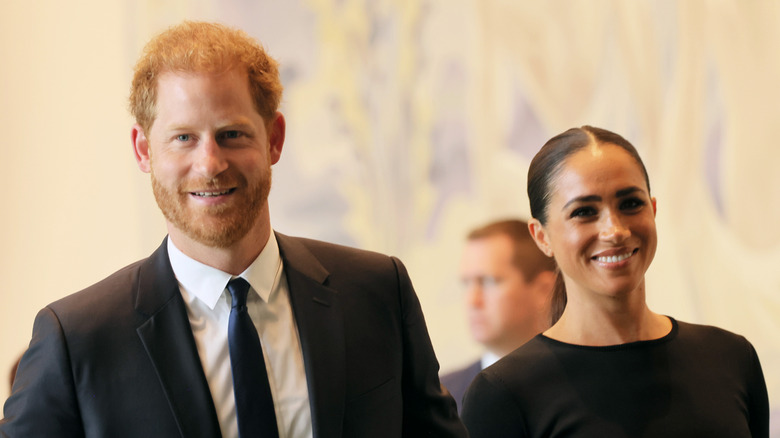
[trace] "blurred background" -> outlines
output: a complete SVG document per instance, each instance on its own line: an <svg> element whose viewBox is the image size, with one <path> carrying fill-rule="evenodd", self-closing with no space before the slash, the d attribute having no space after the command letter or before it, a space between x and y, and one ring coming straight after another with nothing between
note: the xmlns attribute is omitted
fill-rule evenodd
<svg viewBox="0 0 780 438"><path fill-rule="evenodd" d="M153 34L183 19L213 20L240 27L259 39L282 66L288 134L281 161L275 168L271 199L272 225L279 232L327 240L396 255L405 262L418 292L443 372L469 362L481 352L468 334L457 268L466 231L489 220L511 217L527 218L526 175L529 160L548 138L571 127L589 124L620 132L640 150L650 174L653 195L658 199L659 250L647 276L650 308L685 321L716 325L746 336L758 349L775 411L780 407L780 152L780 1L640 1L380 0L131 0L5 0L0 7L0 151L8 169L0 173L0 187L5 194L0 221L0 366L4 376L29 342L34 315L45 304L89 285L153 251L165 235L165 224L152 197L148 176L137 170L131 148L127 99L132 67L144 44ZM0 384L0 399L5 400L10 389Z"/></svg>

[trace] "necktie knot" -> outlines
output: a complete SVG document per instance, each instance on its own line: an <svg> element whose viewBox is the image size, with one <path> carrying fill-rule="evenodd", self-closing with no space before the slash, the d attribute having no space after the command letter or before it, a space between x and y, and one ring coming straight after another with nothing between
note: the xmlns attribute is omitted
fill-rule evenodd
<svg viewBox="0 0 780 438"><path fill-rule="evenodd" d="M232 301L232 308L237 308L242 309L246 307L247 298L250 285L246 280L240 277L237 277L229 282L227 286L228 291L231 293Z"/></svg>

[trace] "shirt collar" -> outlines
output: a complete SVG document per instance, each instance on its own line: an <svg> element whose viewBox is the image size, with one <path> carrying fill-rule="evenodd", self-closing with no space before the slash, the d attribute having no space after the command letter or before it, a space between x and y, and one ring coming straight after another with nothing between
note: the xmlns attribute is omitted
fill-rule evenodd
<svg viewBox="0 0 780 438"><path fill-rule="evenodd" d="M486 368L491 365L498 361L501 357L501 356L495 354L489 351L486 351L483 355L481 359L481 365L482 369Z"/></svg>
<svg viewBox="0 0 780 438"><path fill-rule="evenodd" d="M169 237L166 244L172 269L181 289L185 292L185 299L191 299L197 298L213 310L223 293L232 275L197 261L184 254L173 243ZM268 302L272 291L280 276L281 260L278 244L273 231L272 231L266 245L258 256L246 270L238 276L248 281L252 288L264 301Z"/></svg>

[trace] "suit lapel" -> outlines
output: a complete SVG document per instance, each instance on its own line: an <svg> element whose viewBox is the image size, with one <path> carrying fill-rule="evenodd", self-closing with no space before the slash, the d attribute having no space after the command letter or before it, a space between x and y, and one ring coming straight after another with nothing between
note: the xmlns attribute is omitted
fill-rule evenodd
<svg viewBox="0 0 780 438"><path fill-rule="evenodd" d="M137 332L157 372L158 377L180 430L182 437L217 437L221 434L216 412L207 382L203 372L187 315L186 307L180 293L178 284L171 268L168 256L166 239L163 243L142 266L139 271L138 284L136 299L136 310L149 319L137 328Z"/></svg>
<svg viewBox="0 0 780 438"><path fill-rule="evenodd" d="M337 293L323 285L329 274L310 251L299 240L276 233L288 283L291 303L300 337L312 413L313 433L314 438L341 436L345 406L345 351L344 332L342 312Z"/></svg>

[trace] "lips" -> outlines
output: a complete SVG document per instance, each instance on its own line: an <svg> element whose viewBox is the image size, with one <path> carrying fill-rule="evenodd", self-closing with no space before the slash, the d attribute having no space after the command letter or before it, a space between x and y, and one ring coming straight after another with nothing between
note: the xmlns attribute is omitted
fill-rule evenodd
<svg viewBox="0 0 780 438"><path fill-rule="evenodd" d="M617 263L625 260L629 258L638 252L638 247L636 249L617 254L608 255L594 256L593 259L599 262L606 263Z"/></svg>
<svg viewBox="0 0 780 438"><path fill-rule="evenodd" d="M208 191L190 192L191 194L195 196L207 198L208 197L216 197L226 195L232 193L235 189L232 188L230 189L219 191Z"/></svg>

